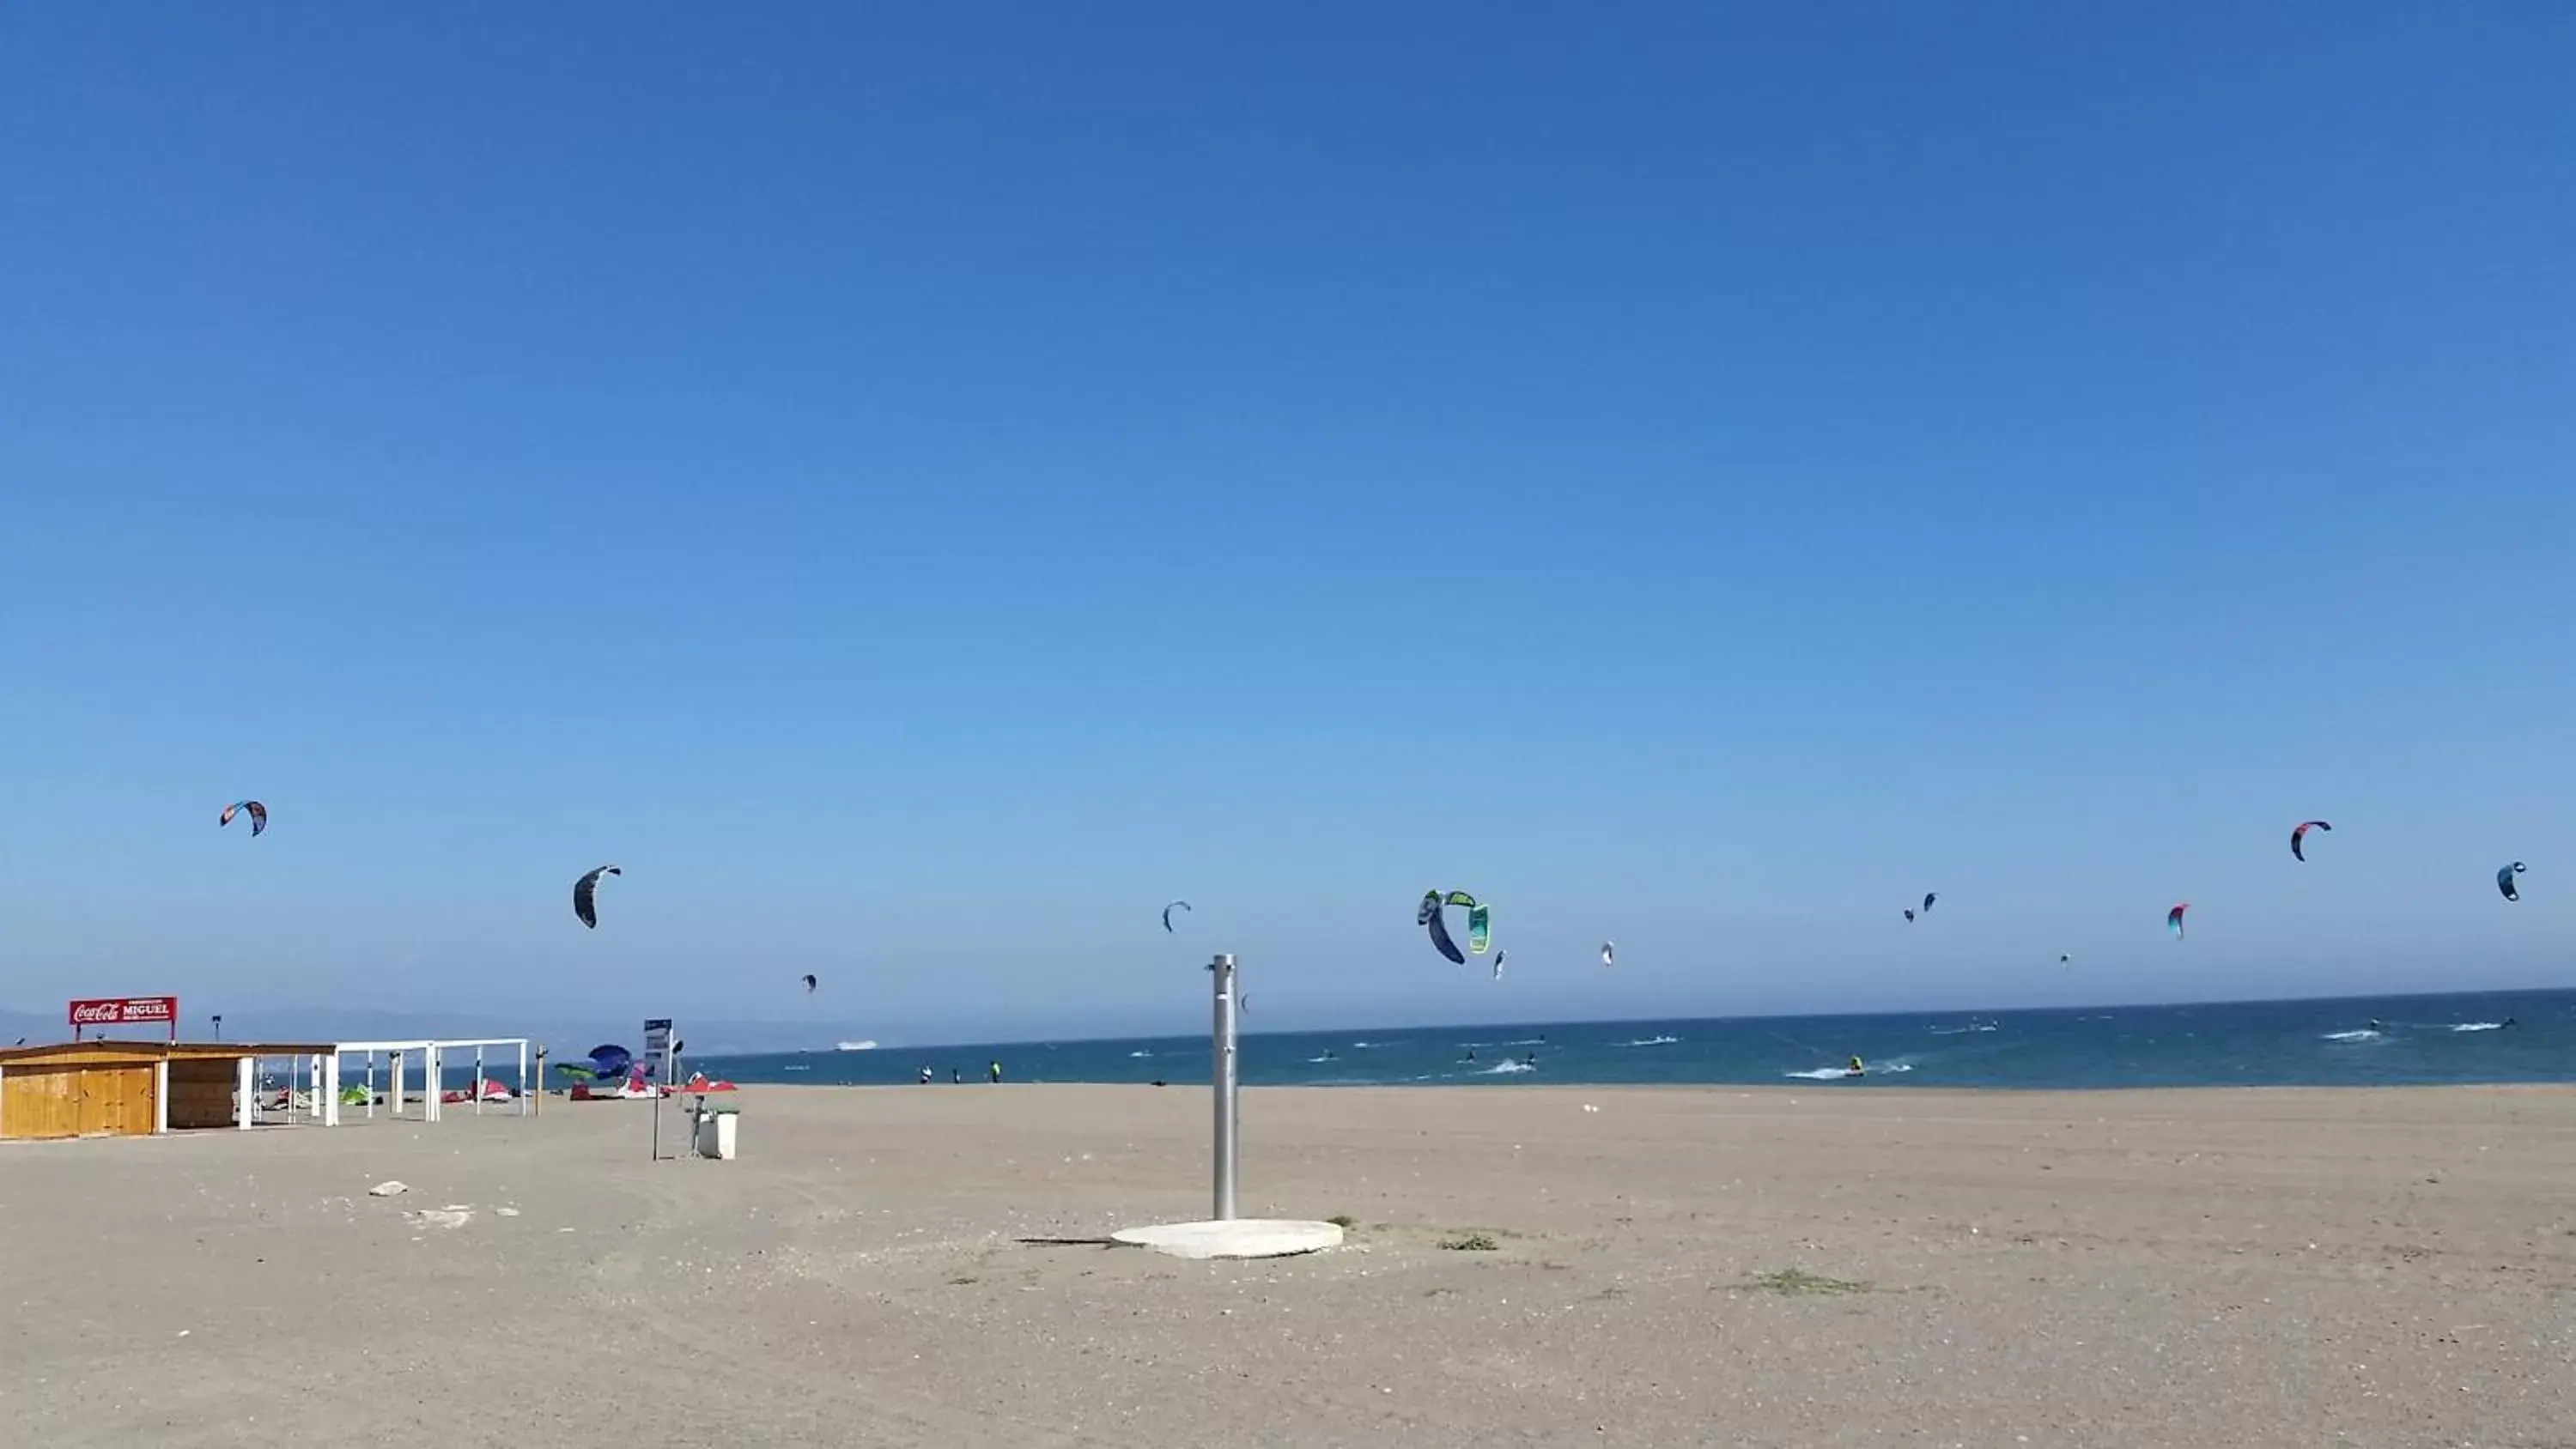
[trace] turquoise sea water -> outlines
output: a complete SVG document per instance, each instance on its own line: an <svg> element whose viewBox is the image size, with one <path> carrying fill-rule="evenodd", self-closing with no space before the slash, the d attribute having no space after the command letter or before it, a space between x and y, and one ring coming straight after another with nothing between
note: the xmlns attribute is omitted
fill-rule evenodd
<svg viewBox="0 0 2576 1449"><path fill-rule="evenodd" d="M2368 1085L2576 1081L2576 990L2053 1010L1355 1029L1240 1037L1240 1079L1246 1085L1782 1084L1809 1081L1843 1087L2113 1088L2272 1085ZM953 1069L974 1085L996 1059L1011 1081L1204 1084L1210 1076L1211 1046L1202 1037L955 1045L717 1057L693 1060L688 1067L743 1082L887 1085L912 1082L923 1065L946 1087ZM1853 1054L1870 1068L1860 1079L1842 1075Z"/></svg>

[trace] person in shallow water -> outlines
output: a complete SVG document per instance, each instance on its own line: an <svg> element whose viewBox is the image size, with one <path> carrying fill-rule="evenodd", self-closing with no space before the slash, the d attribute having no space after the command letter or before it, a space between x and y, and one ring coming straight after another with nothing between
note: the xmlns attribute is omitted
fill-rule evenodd
<svg viewBox="0 0 2576 1449"><path fill-rule="evenodd" d="M1864 1074L1866 1069L1862 1058L1855 1055L1849 1058L1847 1068L1847 1075L1859 1075Z"/></svg>

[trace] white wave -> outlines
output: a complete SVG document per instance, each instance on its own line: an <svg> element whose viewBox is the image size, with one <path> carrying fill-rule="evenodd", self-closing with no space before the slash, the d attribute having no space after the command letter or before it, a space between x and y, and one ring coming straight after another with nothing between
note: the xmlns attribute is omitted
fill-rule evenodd
<svg viewBox="0 0 2576 1449"><path fill-rule="evenodd" d="M812 1070L810 1064L789 1064L782 1066L781 1071L795 1071L799 1072Z"/></svg>
<svg viewBox="0 0 2576 1449"><path fill-rule="evenodd" d="M1488 1075L1524 1073L1539 1070L1534 1064L1525 1062L1506 1061L1485 1069L1478 1074Z"/></svg>
<svg viewBox="0 0 2576 1449"><path fill-rule="evenodd" d="M2326 1033L2323 1039L2331 1041L2350 1042L2377 1040L2382 1039L2382 1032L2371 1029L2352 1030Z"/></svg>
<svg viewBox="0 0 2576 1449"><path fill-rule="evenodd" d="M2503 1023L2498 1022L2459 1023L2451 1026L2450 1030L2456 1033L2478 1032L2502 1029Z"/></svg>
<svg viewBox="0 0 2576 1449"><path fill-rule="evenodd" d="M1621 1044L1628 1047L1643 1047L1678 1043L1680 1038L1669 1035L1661 1035L1646 1039L1632 1040Z"/></svg>
<svg viewBox="0 0 2576 1449"><path fill-rule="evenodd" d="M1899 1062L1870 1066L1865 1074L1854 1074L1844 1067L1825 1067L1807 1071L1783 1073L1788 1078L1824 1081L1851 1078L1858 1076L1908 1072L1914 1069L1911 1064Z"/></svg>
<svg viewBox="0 0 2576 1449"><path fill-rule="evenodd" d="M1152 1057L1153 1053L1149 1050L1143 1050L1139 1050L1131 1051L1128 1055L1130 1059L1142 1059Z"/></svg>
<svg viewBox="0 0 2576 1449"><path fill-rule="evenodd" d="M1506 1042L1501 1044L1508 1046L1526 1046L1545 1045L1547 1040L1543 1037L1538 1038L1523 1039Z"/></svg>
<svg viewBox="0 0 2576 1449"><path fill-rule="evenodd" d="M1337 1061L1336 1057L1328 1053L1326 1055L1305 1059L1308 1064L1322 1064Z"/></svg>

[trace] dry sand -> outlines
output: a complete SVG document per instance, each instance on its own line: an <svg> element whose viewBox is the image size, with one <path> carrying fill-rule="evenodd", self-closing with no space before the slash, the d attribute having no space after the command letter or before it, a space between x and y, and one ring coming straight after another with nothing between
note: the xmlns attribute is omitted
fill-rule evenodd
<svg viewBox="0 0 2576 1449"><path fill-rule="evenodd" d="M744 1091L741 1159L647 1161L649 1103L547 1104L543 1115L0 1148L0 1441L49 1446L319 1446L397 1434L409 1445L644 1443L667 1446L1804 1445L2576 1445L2576 1093L2542 1088L1964 1095L1912 1090L1247 1090L1242 1213L1356 1219L1348 1248L1264 1263L1185 1263L1130 1249L1028 1242L1206 1215L1209 1100L1205 1088L949 1086Z"/></svg>

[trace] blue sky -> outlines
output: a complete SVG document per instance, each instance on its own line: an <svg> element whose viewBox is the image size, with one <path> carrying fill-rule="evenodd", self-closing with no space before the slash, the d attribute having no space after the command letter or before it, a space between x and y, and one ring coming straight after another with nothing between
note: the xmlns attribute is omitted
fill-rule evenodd
<svg viewBox="0 0 2576 1449"><path fill-rule="evenodd" d="M2567 983L2576 913L2576 272L2575 11L2556 5L2133 6L1802 6L834 6L541 5L469 13L312 5L0 12L0 738L0 1005L170 989L199 1011L275 1003L426 1012L774 1017L828 1038L1191 1029L1208 950L1237 950L1272 1026L2026 1004ZM1411 908L1435 884L1496 901L1505 983L1432 957ZM614 860L599 931L572 921L570 880ZM257 843L213 819L243 794L276 812ZM2296 866L2285 832L2314 814L2338 827ZM2532 864L2517 908L2489 880L2507 858ZM1169 938L1153 916L1175 894L1199 906ZM2192 939L2164 938L2165 906L2189 898Z"/></svg>

